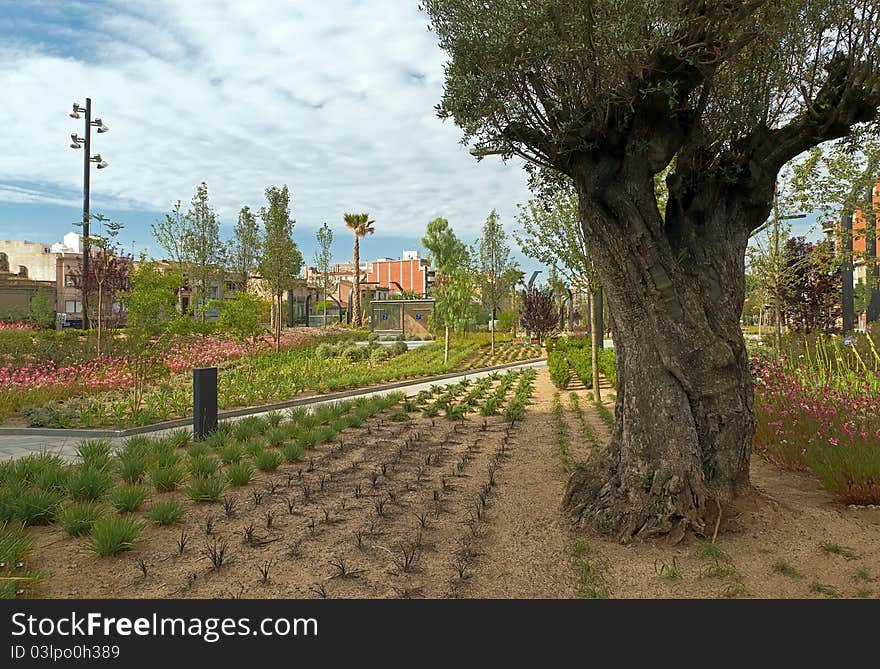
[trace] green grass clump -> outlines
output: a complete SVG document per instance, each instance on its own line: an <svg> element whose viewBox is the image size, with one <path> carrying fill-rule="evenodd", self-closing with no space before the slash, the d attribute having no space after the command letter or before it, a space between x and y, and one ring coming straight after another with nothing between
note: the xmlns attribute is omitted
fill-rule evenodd
<svg viewBox="0 0 880 669"><path fill-rule="evenodd" d="M281 453L288 462L294 462L300 460L303 454L303 451L299 444L295 443L287 443L281 449Z"/></svg>
<svg viewBox="0 0 880 669"><path fill-rule="evenodd" d="M790 578L802 578L802 576L794 567L784 560L780 559L773 564L772 569L775 573L781 574Z"/></svg>
<svg viewBox="0 0 880 669"><path fill-rule="evenodd" d="M95 502L81 502L73 501L64 505L60 510L56 518L57 523L61 525L70 536L80 536L89 533L96 521L104 515L104 508L99 504Z"/></svg>
<svg viewBox="0 0 880 669"><path fill-rule="evenodd" d="M203 442L197 442L188 447L186 451L190 458L193 459L201 458L209 456L211 452L210 446Z"/></svg>
<svg viewBox="0 0 880 669"><path fill-rule="evenodd" d="M215 459L208 456L200 455L191 459L188 467L191 478L201 478L214 476L219 469L219 462Z"/></svg>
<svg viewBox="0 0 880 669"><path fill-rule="evenodd" d="M220 448L219 452L221 461L225 464L237 463L241 461L244 455L244 449L238 443L231 443Z"/></svg>
<svg viewBox="0 0 880 669"><path fill-rule="evenodd" d="M256 467L261 471L274 471L279 467L283 460L281 455L278 451L265 449L258 452L253 455L253 461Z"/></svg>
<svg viewBox="0 0 880 669"><path fill-rule="evenodd" d="M109 466L112 458L112 448L109 441L103 439L83 440L77 447L76 452L82 460L83 464L98 469L104 469Z"/></svg>
<svg viewBox="0 0 880 669"><path fill-rule="evenodd" d="M126 484L113 490L110 495L110 502L118 513L131 513L139 510L149 496L149 491L146 486L139 484Z"/></svg>
<svg viewBox="0 0 880 669"><path fill-rule="evenodd" d="M243 486L249 484L253 479L255 475L255 470L250 464L243 462L238 462L229 466L226 472L227 481L234 486Z"/></svg>
<svg viewBox="0 0 880 669"><path fill-rule="evenodd" d="M175 499L167 499L157 503L148 510L146 514L147 519L160 526L166 526L177 522L182 519L186 512L185 504Z"/></svg>
<svg viewBox="0 0 880 669"><path fill-rule="evenodd" d="M840 596L840 594L836 588L830 585L821 583L817 581L813 581L808 589L811 593L823 595L830 598L836 598Z"/></svg>
<svg viewBox="0 0 880 669"><path fill-rule="evenodd" d="M10 520L26 525L43 525L51 523L55 518L64 493L59 490L27 487L14 492L4 504L4 520Z"/></svg>
<svg viewBox="0 0 880 669"><path fill-rule="evenodd" d="M192 443L193 435L189 430L183 428L172 431L161 439L174 448L183 448L188 446Z"/></svg>
<svg viewBox="0 0 880 669"><path fill-rule="evenodd" d="M96 521L92 528L88 545L90 550L99 556L105 556L114 555L132 548L139 541L140 534L144 527L143 521L129 516L110 515Z"/></svg>
<svg viewBox="0 0 880 669"><path fill-rule="evenodd" d="M218 476L194 477L187 490L187 494L193 501L200 502L212 502L218 499L223 490L223 481Z"/></svg>
<svg viewBox="0 0 880 669"><path fill-rule="evenodd" d="M2 523L0 527L0 563L9 566L15 566L26 561L31 545L31 540L21 525ZM14 599L20 595L25 594L37 584L45 578L42 572L27 569L21 570L16 569L12 578L5 578L4 569L0 567L0 599Z"/></svg>
<svg viewBox="0 0 880 669"><path fill-rule="evenodd" d="M823 541L819 546L820 550L826 553L840 556L847 560L851 560L858 557L855 551L851 548L828 541Z"/></svg>
<svg viewBox="0 0 880 669"><path fill-rule="evenodd" d="M269 430L266 434L266 443L271 447L279 447L285 443L289 437L289 432L283 428L276 427Z"/></svg>
<svg viewBox="0 0 880 669"><path fill-rule="evenodd" d="M113 485L113 480L110 474L103 468L99 468L90 464L72 466L67 478L67 491L69 496L75 500L84 501L94 501L102 499Z"/></svg>
<svg viewBox="0 0 880 669"><path fill-rule="evenodd" d="M162 492L167 492L172 491L178 488L182 482L185 476L185 470L179 463L169 464L163 464L156 462L149 470L150 481L157 491Z"/></svg>
<svg viewBox="0 0 880 669"><path fill-rule="evenodd" d="M655 571L661 578L672 581L681 579L682 573L678 565L676 558L673 557L671 564L661 560L655 561Z"/></svg>
<svg viewBox="0 0 880 669"><path fill-rule="evenodd" d="M120 475L122 479L130 483L135 483L140 481L144 477L150 462L150 446L139 441L130 440L118 453L118 466Z"/></svg>

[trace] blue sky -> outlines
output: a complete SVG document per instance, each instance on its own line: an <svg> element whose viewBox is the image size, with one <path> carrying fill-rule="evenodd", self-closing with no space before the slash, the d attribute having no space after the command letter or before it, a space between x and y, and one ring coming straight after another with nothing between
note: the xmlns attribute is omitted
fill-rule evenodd
<svg viewBox="0 0 880 669"><path fill-rule="evenodd" d="M508 232L514 227L516 206L530 197L520 164L488 159L477 163L460 142L460 130L436 118L434 107L442 95L443 56L414 1L352 0L278 2L274 0L152 0L146 3L120 0L0 0L0 84L6 107L0 163L0 239L59 240L81 218L82 154L68 148L70 133L82 131L81 123L67 117L72 103L91 95L94 109L112 132L94 136L94 148L111 166L92 175L92 210L126 224L121 240L126 251L158 253L149 227L179 200L187 204L200 181L205 180L226 237L241 205L259 209L269 184L288 184L292 193L295 236L308 261L314 256L314 231L326 220L336 232L334 251L337 261L350 258L351 239L341 220L344 211L368 211L377 222L377 234L365 241L362 257L397 256L405 249L417 248L426 222L438 216L445 216L464 240L473 241L491 208L497 209ZM516 252L526 271L540 267Z"/></svg>
<svg viewBox="0 0 880 669"><path fill-rule="evenodd" d="M0 239L59 240L81 216L82 154L68 148L70 133L82 131L82 123L67 117L73 102L91 96L94 111L110 128L109 134L93 135L93 150L110 163L109 169L92 172L92 210L125 223L123 247L157 253L149 227L180 199L186 206L199 182L204 180L226 236L243 204L259 209L269 184L287 184L292 191L295 236L308 260L314 255L314 231L326 220L336 232L334 252L339 260L350 258L351 239L341 220L344 211L368 211L377 222L377 234L365 241L364 257L399 256L402 250L416 248L427 221L445 216L463 239L472 242L492 207L511 231L517 205L530 197L520 164L474 160L460 141L460 131L451 123L437 120L434 108L442 96L443 56L415 2L377 0L314 2L163 0L32 1L0 0L0 84L7 106L0 170Z"/></svg>

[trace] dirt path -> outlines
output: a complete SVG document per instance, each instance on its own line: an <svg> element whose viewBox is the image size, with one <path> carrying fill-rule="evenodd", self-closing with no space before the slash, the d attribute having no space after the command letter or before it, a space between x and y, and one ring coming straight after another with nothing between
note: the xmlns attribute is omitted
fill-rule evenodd
<svg viewBox="0 0 880 669"><path fill-rule="evenodd" d="M524 422L517 434L512 457L501 473L498 498L490 509L490 524L481 546L481 553L472 577L461 590L461 596L477 598L567 598L576 596L577 580L570 562L571 540L566 530L560 509L566 476L562 470L555 448L552 409L553 386L546 371L541 370L536 381L534 401Z"/></svg>

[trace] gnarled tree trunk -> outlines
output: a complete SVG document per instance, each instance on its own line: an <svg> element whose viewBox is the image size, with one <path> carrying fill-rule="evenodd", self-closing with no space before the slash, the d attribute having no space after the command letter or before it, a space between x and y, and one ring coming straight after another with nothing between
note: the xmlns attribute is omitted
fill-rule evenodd
<svg viewBox="0 0 880 669"><path fill-rule="evenodd" d="M570 479L565 503L579 521L626 540L636 535L681 534L689 527L700 528L714 522L729 500L748 489L750 448L755 424L749 364L740 324L744 293L744 257L749 227L767 216L768 204L746 204L746 199L734 193L723 194L711 184L703 192L689 193L686 208L672 191L665 221L659 213L650 180L636 180L619 173L620 165L606 164L585 167L575 173L587 241L596 249L595 263L610 306L617 363L617 402L613 434L606 450Z"/></svg>

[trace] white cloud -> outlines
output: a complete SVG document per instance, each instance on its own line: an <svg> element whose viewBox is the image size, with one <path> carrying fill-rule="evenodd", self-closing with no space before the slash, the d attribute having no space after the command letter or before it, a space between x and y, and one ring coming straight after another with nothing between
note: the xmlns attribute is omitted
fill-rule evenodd
<svg viewBox="0 0 880 669"><path fill-rule="evenodd" d="M460 143L458 129L435 118L434 107L442 95L442 54L414 2L336 0L283 3L271 0L236 2L154 0L140 4L110 0L103 5L76 15L89 17L87 25L56 23L44 39L10 38L0 50L0 85L16 114L6 116L4 150L0 155L0 181L40 187L0 187L0 200L57 202L81 186L81 154L67 148L69 134L83 128L66 115L72 102L90 94L96 111L112 130L108 135L94 135L94 149L112 164L93 176L93 207L166 210L178 199L188 201L200 180L205 180L223 223L231 223L240 205L261 206L266 185L288 183L293 193L295 216L302 227L315 227L325 220L339 227L344 210L368 210L388 235L418 236L429 219L444 214L461 234L472 237L493 206L511 226L516 204L528 198L524 175L517 165L487 160L477 164Z"/></svg>

